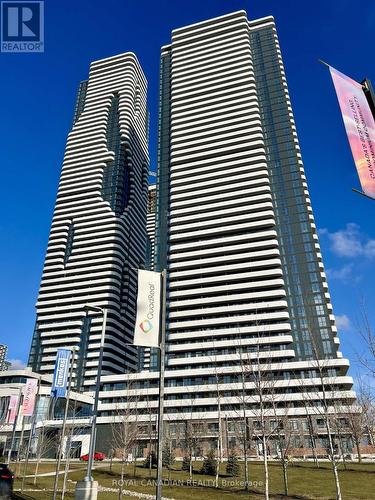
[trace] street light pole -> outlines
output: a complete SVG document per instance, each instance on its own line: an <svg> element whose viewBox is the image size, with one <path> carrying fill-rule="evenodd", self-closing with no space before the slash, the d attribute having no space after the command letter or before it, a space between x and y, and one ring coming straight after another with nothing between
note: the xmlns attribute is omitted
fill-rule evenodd
<svg viewBox="0 0 375 500"><path fill-rule="evenodd" d="M103 361L104 346L107 318L107 309L108 308L88 305L84 307L86 313L91 310L102 313L103 317L99 355L97 375L95 390L93 409L92 422L90 435L89 452L87 469L84 481L77 482L75 496L76 500L80 499L91 500L97 500L97 484L94 480L92 474L96 440L96 428L99 398L101 374Z"/></svg>
<svg viewBox="0 0 375 500"><path fill-rule="evenodd" d="M98 409L99 397L101 375L103 359L104 344L106 328L107 316L107 308L98 308L90 307L90 309L95 310L100 310L103 315L101 338L98 367L93 409L92 424L90 436L89 454L87 470L86 475L84 481L93 481L92 472L93 463L95 450L96 432L96 426Z"/></svg>

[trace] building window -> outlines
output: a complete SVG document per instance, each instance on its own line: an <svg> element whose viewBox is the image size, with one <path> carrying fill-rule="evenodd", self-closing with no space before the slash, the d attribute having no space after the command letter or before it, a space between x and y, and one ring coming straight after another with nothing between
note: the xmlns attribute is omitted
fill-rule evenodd
<svg viewBox="0 0 375 500"><path fill-rule="evenodd" d="M70 221L68 229L67 239L66 244L64 258L64 265L65 267L68 262L72 252L74 236L74 226L73 221Z"/></svg>
<svg viewBox="0 0 375 500"><path fill-rule="evenodd" d="M324 340L323 342L322 340L323 350L324 354L332 354L332 347L330 341Z"/></svg>
<svg viewBox="0 0 375 500"><path fill-rule="evenodd" d="M103 174L102 191L102 196L105 201L108 201L113 211L118 215L122 214L127 206L129 201L130 189L130 172L125 148L121 141L119 102L120 102L119 94L115 93L112 97L112 99L108 115L106 135L107 141L107 146L108 150L114 153L114 159L108 162L104 168Z"/></svg>

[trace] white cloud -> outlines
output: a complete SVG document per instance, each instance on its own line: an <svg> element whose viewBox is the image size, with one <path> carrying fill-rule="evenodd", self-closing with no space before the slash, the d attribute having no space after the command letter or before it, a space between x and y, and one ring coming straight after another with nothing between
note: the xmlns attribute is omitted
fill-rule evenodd
<svg viewBox="0 0 375 500"><path fill-rule="evenodd" d="M22 360L16 359L8 359L7 361L11 363L11 365L10 369L18 370L23 369L27 366L26 365Z"/></svg>
<svg viewBox="0 0 375 500"><path fill-rule="evenodd" d="M327 236L330 242L331 249L333 253L340 257L356 257L363 256L369 258L375 257L375 239L370 239L360 231L360 226L354 223L348 223L344 229L331 233L326 229L322 229L319 231L321 235Z"/></svg>
<svg viewBox="0 0 375 500"><path fill-rule="evenodd" d="M353 264L349 264L337 269L327 269L326 272L328 278L330 279L334 279L346 282L352 279Z"/></svg>
<svg viewBox="0 0 375 500"><path fill-rule="evenodd" d="M351 328L351 322L348 316L344 314L342 315L336 315L335 317L336 321L336 325L339 330L350 330Z"/></svg>

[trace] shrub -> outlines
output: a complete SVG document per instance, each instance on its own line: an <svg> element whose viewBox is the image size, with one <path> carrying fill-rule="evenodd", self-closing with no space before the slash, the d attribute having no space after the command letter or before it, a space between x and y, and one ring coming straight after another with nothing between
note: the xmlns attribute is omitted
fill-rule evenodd
<svg viewBox="0 0 375 500"><path fill-rule="evenodd" d="M171 450L169 446L167 446L163 449L163 453L162 460L163 467L167 467L169 469L172 467L175 461L175 454L173 450Z"/></svg>
<svg viewBox="0 0 375 500"><path fill-rule="evenodd" d="M217 474L216 473L217 463L214 450L210 450L204 460L203 463L201 471L202 474L211 475L213 476Z"/></svg>
<svg viewBox="0 0 375 500"><path fill-rule="evenodd" d="M144 462L144 468L149 468L150 466L150 458L151 460L151 466L152 468L157 467L157 457L155 452L153 451L150 453L148 453L147 457Z"/></svg>
<svg viewBox="0 0 375 500"><path fill-rule="evenodd" d="M183 458L182 465L182 470L185 471L189 471L190 469L190 457L187 455L186 454Z"/></svg>
<svg viewBox="0 0 375 500"><path fill-rule="evenodd" d="M231 453L228 458L226 468L226 473L230 476L234 477L239 476L240 472L240 468L238 458L235 454Z"/></svg>

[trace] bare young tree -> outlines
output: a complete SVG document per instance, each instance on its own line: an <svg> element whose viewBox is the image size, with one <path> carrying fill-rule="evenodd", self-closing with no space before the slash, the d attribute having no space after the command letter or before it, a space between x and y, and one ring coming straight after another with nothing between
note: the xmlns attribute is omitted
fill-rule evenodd
<svg viewBox="0 0 375 500"><path fill-rule="evenodd" d="M253 422L256 437L261 443L261 448L263 460L264 476L264 482L265 492L264 496L265 500L269 500L269 466L268 462L269 458L269 450L268 443L269 439L268 428L268 422L266 404L267 397L265 389L266 382L266 378L260 369L252 365L251 367L252 377L255 383L255 392L257 395L259 405L258 414L258 419Z"/></svg>
<svg viewBox="0 0 375 500"><path fill-rule="evenodd" d="M63 478L63 482L61 494L61 500L64 500L67 489L67 485L70 463L72 451L72 445L74 441L74 436L79 435L83 432L87 432L87 424L83 424L76 412L77 401L74 401L72 416L68 422L66 432L66 436L64 442L64 447L63 454L65 461Z"/></svg>
<svg viewBox="0 0 375 500"><path fill-rule="evenodd" d="M169 420L167 415L164 429L163 450L163 467L166 466L168 470L168 481L172 480L171 479L171 471L173 463L175 459L175 450L173 449L172 428L173 424Z"/></svg>
<svg viewBox="0 0 375 500"><path fill-rule="evenodd" d="M306 387L302 384L303 398L310 402L315 414L320 417L324 424L327 442L327 454L331 464L336 490L336 500L342 500L341 487L338 472L339 461L337 455L332 424L335 418L335 406L332 402L337 396L335 392L335 381L329 379L333 377L328 377L329 360L322 359L315 339L310 330L310 340L312 348L313 358L313 366L318 380L319 388L315 392L306 391Z"/></svg>
<svg viewBox="0 0 375 500"><path fill-rule="evenodd" d="M357 396L357 400L354 402L342 412L347 427L353 440L357 454L358 463L362 463L361 445L362 441L367 437L370 444L372 443L371 431L374 423L373 417L374 413L373 398L371 393L365 386L361 379L358 379L358 387L356 392Z"/></svg>
<svg viewBox="0 0 375 500"><path fill-rule="evenodd" d="M202 430L204 425L203 423L193 421L193 415L191 411L190 418L185 420L184 424L183 447L189 461L189 479L192 480L193 474L193 463L195 458L197 454L197 450L200 444L202 434Z"/></svg>
<svg viewBox="0 0 375 500"><path fill-rule="evenodd" d="M302 398L305 411L306 419L306 423L309 436L309 439L313 456L314 462L317 468L319 468L319 461L317 449L316 440L317 437L314 428L310 411L308 408L308 402L309 401L304 398Z"/></svg>
<svg viewBox="0 0 375 500"><path fill-rule="evenodd" d="M335 446L335 451L337 451L337 455L340 456L345 470L347 469L346 457L347 449L347 441L348 429L347 420L344 414L347 410L343 411L343 408L339 401L335 401L333 405L333 414L330 418L332 423L332 431L336 441Z"/></svg>
<svg viewBox="0 0 375 500"><path fill-rule="evenodd" d="M247 352L246 361L244 365L245 373L245 377L251 384L253 388L253 395L251 409L253 416L252 424L254 437L260 442L264 474L264 496L265 500L269 500L269 461L270 453L269 448L270 442L276 431L269 425L273 414L273 409L277 396L275 390L277 382L277 376L278 370L276 364L272 364L272 360L267 352L261 350L262 340L258 331L258 341L252 352Z"/></svg>
<svg viewBox="0 0 375 500"><path fill-rule="evenodd" d="M359 323L358 330L359 335L362 339L363 350L358 355L360 364L364 367L367 372L371 377L375 377L375 334L369 319L364 303L362 302L360 309L360 314L361 318Z"/></svg>
<svg viewBox="0 0 375 500"><path fill-rule="evenodd" d="M284 492L285 496L289 496L288 467L291 459L290 455L292 450L293 440L296 434L293 425L295 421L290 418L289 413L290 408L288 404L283 405L281 409L274 398L273 405L274 419L270 421L270 426L273 431L277 445L277 455L283 470Z"/></svg>
<svg viewBox="0 0 375 500"><path fill-rule="evenodd" d="M156 417L154 409L151 404L151 402L148 394L147 393L146 400L147 427L146 425L148 448L148 463L149 475L150 479L152 476L153 458L153 454L155 454L154 443L155 439L156 425Z"/></svg>
<svg viewBox="0 0 375 500"><path fill-rule="evenodd" d="M258 329L258 336L255 343L251 344L251 349L245 346L239 334L238 352L240 369L239 414L241 424L238 426L240 442L243 446L245 489L248 489L249 481L248 455L253 441L259 444L263 463L265 492L265 499L269 500L269 443L275 431L270 428L269 422L272 415L272 406L275 396L275 388L276 382L275 373L276 365L272 366L268 353L262 351L261 346L265 343L260 333L264 332L264 326L257 323Z"/></svg>
<svg viewBox="0 0 375 500"><path fill-rule="evenodd" d="M50 430L45 428L43 420L40 427L37 430L36 458L36 464L35 466L33 483L36 484L40 464L43 458L48 456L50 452L56 448L56 438L54 433Z"/></svg>
<svg viewBox="0 0 375 500"><path fill-rule="evenodd" d="M139 430L138 405L139 397L134 394L135 390L132 390L132 386L129 382L128 384L127 394L124 400L121 400L117 403L111 426L112 432L112 447L114 450L115 455L119 457L121 461L120 483L119 492L119 500L123 499L122 488L124 479L125 467L128 462L128 455L134 455L134 450L139 438Z"/></svg>
<svg viewBox="0 0 375 500"><path fill-rule="evenodd" d="M216 441L217 455L216 466L215 483L215 487L218 488L219 482L219 478L220 466L223 460L223 444L222 427L221 396L220 385L222 377L220 369L218 365L217 356L217 352L216 347L213 341L214 357L212 360L214 369L215 385L216 398L217 402L218 416L217 437Z"/></svg>
<svg viewBox="0 0 375 500"><path fill-rule="evenodd" d="M245 363L243 357L243 349L240 335L240 331L237 346L237 351L239 359L240 375L240 389L238 394L239 408L235 408L238 418L234 423L236 439L240 441L242 447L244 462L244 482L245 490L247 491L249 487L249 473L248 454L251 440L250 437L250 428L247 413L247 409L249 405L248 397L246 388L247 380L245 367Z"/></svg>

